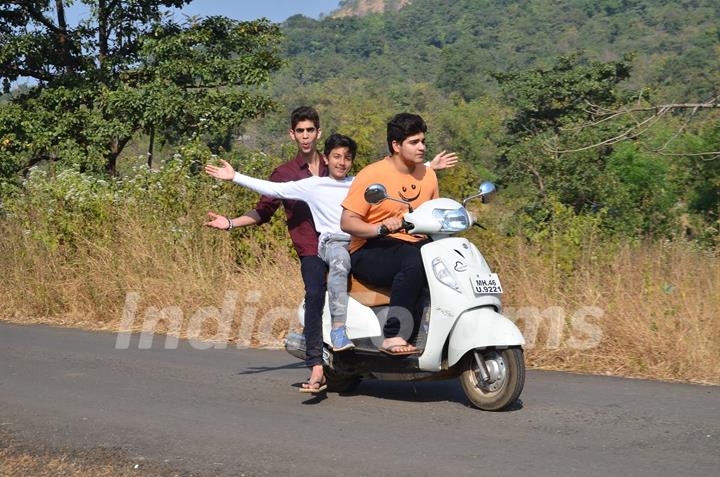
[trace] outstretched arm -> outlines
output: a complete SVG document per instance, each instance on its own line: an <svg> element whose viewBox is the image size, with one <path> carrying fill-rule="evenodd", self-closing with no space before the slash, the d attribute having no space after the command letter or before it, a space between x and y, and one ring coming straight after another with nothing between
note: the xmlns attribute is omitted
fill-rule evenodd
<svg viewBox="0 0 720 477"><path fill-rule="evenodd" d="M232 166L226 161L221 159L220 161L223 167L214 166L207 163L204 169L207 174L218 179L225 180L232 180L234 176L235 172Z"/></svg>
<svg viewBox="0 0 720 477"><path fill-rule="evenodd" d="M242 216L234 218L217 214L213 212L208 212L208 214L212 219L203 225L213 228L224 230L230 230L234 228L242 227L259 224L261 222L261 218L255 210L251 210Z"/></svg>
<svg viewBox="0 0 720 477"><path fill-rule="evenodd" d="M448 153L444 150L438 154L432 160L425 164L435 170L440 170L453 167L457 164L458 160L456 153Z"/></svg>
<svg viewBox="0 0 720 477"><path fill-rule="evenodd" d="M273 198L265 196L260 199L255 209L244 214L243 216L232 219L233 227L241 227L251 225L257 225L268 222L281 203ZM236 172L227 161L221 160L222 167L213 166L209 164L205 166L206 173L216 178L223 180L232 180ZM216 228L227 229L226 221L223 216L210 216L214 219L204 225Z"/></svg>
<svg viewBox="0 0 720 477"><path fill-rule="evenodd" d="M205 172L214 177L223 180L231 180L235 183L255 191L265 196L276 198L285 199L304 200L305 193L308 192L308 187L300 183L302 181L279 182L275 182L258 179L235 172L231 165L227 161L221 160L222 167L213 166L209 164L205 166Z"/></svg>

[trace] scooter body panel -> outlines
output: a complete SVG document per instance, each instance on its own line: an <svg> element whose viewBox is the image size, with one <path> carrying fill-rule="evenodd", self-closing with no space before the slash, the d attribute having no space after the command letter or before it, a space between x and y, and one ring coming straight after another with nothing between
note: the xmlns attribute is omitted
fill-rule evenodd
<svg viewBox="0 0 720 477"><path fill-rule="evenodd" d="M378 319L373 309L361 304L350 296L348 302L346 328L349 339L355 339L380 336L381 330ZM330 334L332 323L328 302L330 297L326 292L323 314L323 338L324 342L330 344L331 342ZM297 313L298 320L304 328L304 302L299 307Z"/></svg>
<svg viewBox="0 0 720 477"><path fill-rule="evenodd" d="M476 273L490 273L490 269L482 255L474 245L465 238L447 237L424 245L421 250L431 297L431 306L428 336L424 352L419 358L419 368L428 371L438 371L442 370L443 350L456 320L467 310L482 307L492 307L501 310L501 303L498 294L486 294L478 295L473 292L471 278ZM457 290L440 281L433 271L433 260L440 260L449 274L457 285Z"/></svg>
<svg viewBox="0 0 720 477"><path fill-rule="evenodd" d="M466 311L457 320L451 332L448 348L448 366L453 366L469 351L476 348L493 347L507 347L524 345L525 341L520 331L514 323L502 315L490 308L480 308Z"/></svg>
<svg viewBox="0 0 720 477"><path fill-rule="evenodd" d="M524 344L522 336L515 325L494 310L501 311L502 307L499 294L477 294L473 291L472 278L475 273L490 273L489 266L475 245L463 238L447 237L424 245L421 250L431 298L429 326L424 352L417 358L419 371L438 372L443 370L443 350L449 341L447 367L452 366L470 349L492 346L508 346ZM382 331L376 310L361 304L350 296L348 305L347 332L350 339L371 338L378 346L382 339ZM435 275L432 264L434 259L440 259L457 284L457 289L452 288L440 281ZM323 341L330 345L331 320L327 295L323 315ZM298 308L298 320L304 327L304 304ZM449 353L453 349L452 358Z"/></svg>

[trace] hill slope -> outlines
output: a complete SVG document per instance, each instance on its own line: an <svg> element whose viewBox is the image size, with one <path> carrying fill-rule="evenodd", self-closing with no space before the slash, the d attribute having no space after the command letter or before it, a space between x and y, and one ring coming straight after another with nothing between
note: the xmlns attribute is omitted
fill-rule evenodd
<svg viewBox="0 0 720 477"><path fill-rule="evenodd" d="M400 8L412 2L410 0L345 0L340 2L338 9L332 12L330 16L337 18L352 16L364 16L370 13L383 13L386 11L397 12Z"/></svg>
<svg viewBox="0 0 720 477"><path fill-rule="evenodd" d="M603 60L616 59L628 52L636 53L634 76L636 84L660 86L668 96L703 99L718 89L720 66L720 4L715 0L523 0L518 1L460 0L440 2L433 0L416 0L396 12L371 13L381 2L370 8L371 1L357 0L340 5L359 14L361 5L366 16L329 17L319 21L298 16L292 17L283 25L287 38L285 55L291 60L291 74L303 84L319 82L330 76L365 77L394 81L431 82L446 92L458 91L467 97L476 97L492 83L489 73L545 65L558 55L584 49L590 57Z"/></svg>

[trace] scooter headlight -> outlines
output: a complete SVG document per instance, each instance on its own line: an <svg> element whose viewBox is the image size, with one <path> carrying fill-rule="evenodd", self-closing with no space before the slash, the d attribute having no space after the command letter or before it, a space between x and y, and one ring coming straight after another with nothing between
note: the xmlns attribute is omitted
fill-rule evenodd
<svg viewBox="0 0 720 477"><path fill-rule="evenodd" d="M461 293L460 287L457 282L454 278L450 273L448 269L442 260L439 257L432 260L432 269L435 276L440 282L458 292Z"/></svg>
<svg viewBox="0 0 720 477"><path fill-rule="evenodd" d="M466 230L470 227L471 221L468 212L463 208L458 208L454 209L434 209L432 213L433 215L441 224L440 232L458 232Z"/></svg>

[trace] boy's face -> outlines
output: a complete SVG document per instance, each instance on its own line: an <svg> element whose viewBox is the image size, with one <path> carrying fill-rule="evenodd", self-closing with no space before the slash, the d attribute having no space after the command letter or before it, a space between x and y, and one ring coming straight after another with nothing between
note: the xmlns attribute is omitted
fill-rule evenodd
<svg viewBox="0 0 720 477"><path fill-rule="evenodd" d="M325 158L325 162L328 167L329 176L335 179L340 180L344 179L352 166L352 157L348 147L339 147L331 150L327 157Z"/></svg>
<svg viewBox="0 0 720 477"><path fill-rule="evenodd" d="M298 122L293 129L290 130L290 136L292 140L296 142L298 149L303 155L307 155L316 152L316 144L321 135L321 130L310 120L304 120Z"/></svg>
<svg viewBox="0 0 720 477"><path fill-rule="evenodd" d="M426 147L425 144L425 134L421 132L419 133L408 137L398 145L397 141L392 141L393 149L405 163L421 164L424 163Z"/></svg>

